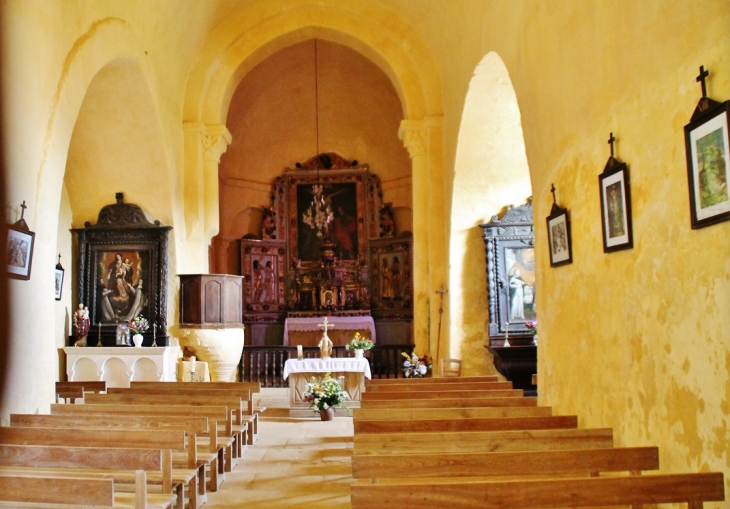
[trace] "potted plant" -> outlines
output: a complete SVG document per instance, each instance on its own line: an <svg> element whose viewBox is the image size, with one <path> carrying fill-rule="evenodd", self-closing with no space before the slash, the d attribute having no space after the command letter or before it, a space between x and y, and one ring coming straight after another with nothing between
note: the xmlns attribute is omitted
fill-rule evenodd
<svg viewBox="0 0 730 509"><path fill-rule="evenodd" d="M402 354L406 359L403 364L404 375L406 378L415 377L424 377L432 367L431 361L429 359L426 355L419 357L414 350L410 355L404 351Z"/></svg>
<svg viewBox="0 0 730 509"><path fill-rule="evenodd" d="M133 319L128 321L128 327L133 333L132 339L135 347L141 347L143 340L142 332L148 331L149 327L149 322L141 314Z"/></svg>
<svg viewBox="0 0 730 509"><path fill-rule="evenodd" d="M326 373L325 377L319 381L307 383L305 391L303 395L305 401L309 402L313 411L319 412L321 420L326 421L333 419L335 407L345 408L343 402L349 398L348 394L342 387L338 381L333 378L330 373Z"/></svg>
<svg viewBox="0 0 730 509"><path fill-rule="evenodd" d="M367 338L362 337L360 333L356 332L352 340L346 347L348 351L354 351L356 359L363 359L363 351L371 349L374 347L374 341Z"/></svg>

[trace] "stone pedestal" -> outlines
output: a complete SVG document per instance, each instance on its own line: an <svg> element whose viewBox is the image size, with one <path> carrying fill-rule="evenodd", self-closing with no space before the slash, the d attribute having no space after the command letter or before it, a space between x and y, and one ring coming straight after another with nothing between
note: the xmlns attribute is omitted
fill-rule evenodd
<svg viewBox="0 0 730 509"><path fill-rule="evenodd" d="M208 363L211 382L236 382L236 370L241 358L244 342L244 328L218 329L179 328L179 342L181 347L185 347L195 355L197 359Z"/></svg>

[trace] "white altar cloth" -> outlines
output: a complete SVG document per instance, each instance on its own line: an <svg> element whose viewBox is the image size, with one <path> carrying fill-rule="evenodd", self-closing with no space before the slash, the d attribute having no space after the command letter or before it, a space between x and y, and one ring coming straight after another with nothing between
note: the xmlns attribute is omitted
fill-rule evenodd
<svg viewBox="0 0 730 509"><path fill-rule="evenodd" d="M328 323L334 325L333 330L351 330L355 331L364 330L368 330L370 334L370 339L375 342L376 336L374 321L371 316L363 316L347 317L327 316ZM307 317L303 318L289 318L285 319L284 338L283 345L289 345L289 331L322 331L324 327L319 327L319 324L323 323L324 317Z"/></svg>
<svg viewBox="0 0 730 509"><path fill-rule="evenodd" d="M328 359L306 359L302 360L294 359L290 359L285 362L283 374L285 380L290 374L299 373L325 373L354 372L363 373L366 378L371 379L371 374L370 367L367 359L343 358L332 358Z"/></svg>

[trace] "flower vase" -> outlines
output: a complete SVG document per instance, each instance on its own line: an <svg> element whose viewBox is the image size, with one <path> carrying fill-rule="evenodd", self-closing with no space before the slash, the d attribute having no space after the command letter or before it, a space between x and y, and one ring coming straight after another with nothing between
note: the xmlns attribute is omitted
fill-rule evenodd
<svg viewBox="0 0 730 509"><path fill-rule="evenodd" d="M320 417L322 421L332 421L334 417L335 410L334 407L328 407L327 409L321 410L319 411Z"/></svg>
<svg viewBox="0 0 730 509"><path fill-rule="evenodd" d="M356 349L355 352L355 359L363 359L364 351L363 349Z"/></svg>
<svg viewBox="0 0 730 509"><path fill-rule="evenodd" d="M134 344L134 347L138 347L136 348L142 347L143 339L143 335L138 333L133 335L132 339Z"/></svg>

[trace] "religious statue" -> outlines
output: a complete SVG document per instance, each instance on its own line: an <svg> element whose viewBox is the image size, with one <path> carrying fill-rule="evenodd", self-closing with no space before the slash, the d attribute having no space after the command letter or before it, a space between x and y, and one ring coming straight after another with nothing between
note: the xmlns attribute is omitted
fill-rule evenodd
<svg viewBox="0 0 730 509"><path fill-rule="evenodd" d="M328 328L334 327L334 325L330 324L326 316L323 323L317 325L324 328L323 336L318 345L320 349L320 359L327 359L331 358L333 346L332 342L328 336L327 332Z"/></svg>
<svg viewBox="0 0 730 509"><path fill-rule="evenodd" d="M392 275L389 267L387 258L383 258L382 262L381 274L382 282L381 297L384 299L389 299L393 297L393 291L391 282L392 280Z"/></svg>
<svg viewBox="0 0 730 509"><path fill-rule="evenodd" d="M73 317L74 326L76 330L74 346L87 346L87 338L90 327L90 322L88 308L81 303L79 303L78 308Z"/></svg>
<svg viewBox="0 0 730 509"><path fill-rule="evenodd" d="M390 283L391 285L391 293L394 298L400 298L402 293L402 274L401 267L398 256L394 256L390 269L391 277Z"/></svg>

